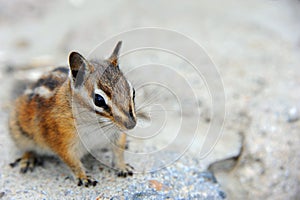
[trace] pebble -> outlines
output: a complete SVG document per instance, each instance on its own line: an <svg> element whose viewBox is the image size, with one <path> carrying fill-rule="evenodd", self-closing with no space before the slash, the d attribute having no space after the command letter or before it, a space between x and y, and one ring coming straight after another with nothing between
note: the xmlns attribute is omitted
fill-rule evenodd
<svg viewBox="0 0 300 200"><path fill-rule="evenodd" d="M299 110L295 107L293 107L288 110L287 122L292 123L298 121L300 117Z"/></svg>

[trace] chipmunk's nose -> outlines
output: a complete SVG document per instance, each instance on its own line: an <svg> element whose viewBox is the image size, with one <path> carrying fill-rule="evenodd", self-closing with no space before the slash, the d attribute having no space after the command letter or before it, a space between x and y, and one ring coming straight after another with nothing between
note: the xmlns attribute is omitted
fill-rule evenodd
<svg viewBox="0 0 300 200"><path fill-rule="evenodd" d="M124 123L124 126L128 129L133 129L136 125L136 120L133 118L129 118L127 122Z"/></svg>

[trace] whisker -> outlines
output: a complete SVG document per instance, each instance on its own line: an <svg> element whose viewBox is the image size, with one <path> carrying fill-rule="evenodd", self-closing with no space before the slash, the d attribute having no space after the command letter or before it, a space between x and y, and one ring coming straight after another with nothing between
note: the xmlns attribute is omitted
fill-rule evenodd
<svg viewBox="0 0 300 200"><path fill-rule="evenodd" d="M101 128L106 130L109 128L113 127L115 125L112 123L108 123L110 124L106 124L102 126L101 127ZM106 127L107 129L105 129Z"/></svg>
<svg viewBox="0 0 300 200"><path fill-rule="evenodd" d="M75 124L83 127L85 127L99 125L100 125L100 128L104 128L106 126L113 124L111 121L101 122L97 121L95 122L91 122L79 123Z"/></svg>
<svg viewBox="0 0 300 200"><path fill-rule="evenodd" d="M139 108L142 107L148 106L154 103L155 102L157 97L154 97L146 98L146 96L144 102L141 102L139 106Z"/></svg>
<svg viewBox="0 0 300 200"><path fill-rule="evenodd" d="M150 113L155 112L166 112L164 111L169 112L175 112L180 111L175 109L173 110L167 110L163 109L161 110L151 110L149 111Z"/></svg>
<svg viewBox="0 0 300 200"><path fill-rule="evenodd" d="M86 133L84 130L84 135L87 135L85 136L92 134L93 132L94 134L96 130L97 131L101 130L106 133L113 128L114 128L114 126L111 122L111 124L109 124L106 126L104 126L108 128L102 128L103 126L101 127L91 126L90 125L88 130ZM92 127L94 128L91 128Z"/></svg>

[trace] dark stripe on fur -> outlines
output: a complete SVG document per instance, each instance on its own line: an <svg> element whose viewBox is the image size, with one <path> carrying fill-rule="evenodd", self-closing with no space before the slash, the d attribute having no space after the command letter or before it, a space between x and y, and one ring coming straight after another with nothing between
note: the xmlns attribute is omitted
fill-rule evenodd
<svg viewBox="0 0 300 200"><path fill-rule="evenodd" d="M107 86L101 83L101 81L99 81L98 84L98 88L101 89L111 100L112 96L111 89L110 90L109 86Z"/></svg>
<svg viewBox="0 0 300 200"><path fill-rule="evenodd" d="M20 133L27 138L32 140L34 138L26 132L21 126L19 122L19 119L18 121L17 119L16 124L18 128Z"/></svg>
<svg viewBox="0 0 300 200"><path fill-rule="evenodd" d="M70 73L69 72L69 69L65 67L59 67L55 69L54 68L53 72L60 72L66 74Z"/></svg>
<svg viewBox="0 0 300 200"><path fill-rule="evenodd" d="M53 90L58 86L60 85L60 82L56 79L51 76L50 77L44 78L39 79L33 86L33 88L35 88L39 87L44 86L48 88L52 91Z"/></svg>

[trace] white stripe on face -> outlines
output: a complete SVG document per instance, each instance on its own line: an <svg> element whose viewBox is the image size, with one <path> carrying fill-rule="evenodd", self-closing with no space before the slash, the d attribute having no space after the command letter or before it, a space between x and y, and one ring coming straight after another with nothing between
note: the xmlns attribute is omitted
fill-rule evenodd
<svg viewBox="0 0 300 200"><path fill-rule="evenodd" d="M131 107L134 117L136 117L135 114L135 110L133 98L133 88L131 83L127 80L127 81L129 85L130 91L131 103L132 109Z"/></svg>
<svg viewBox="0 0 300 200"><path fill-rule="evenodd" d="M131 83L127 80L128 86L129 84L130 92L130 96L132 100L133 94L133 88Z"/></svg>
<svg viewBox="0 0 300 200"><path fill-rule="evenodd" d="M104 92L100 89L96 88L98 89L95 89L94 93L97 94L101 95L104 99L107 104L109 101L109 99L105 92Z"/></svg>

